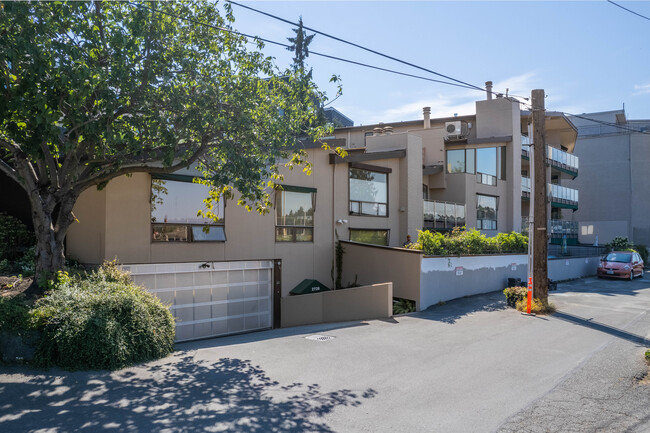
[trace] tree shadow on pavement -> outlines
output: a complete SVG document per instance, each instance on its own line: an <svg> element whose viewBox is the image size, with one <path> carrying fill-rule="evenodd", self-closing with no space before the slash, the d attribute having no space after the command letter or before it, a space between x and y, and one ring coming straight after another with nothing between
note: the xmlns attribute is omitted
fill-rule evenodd
<svg viewBox="0 0 650 433"><path fill-rule="evenodd" d="M415 317L436 321L449 324L453 324L460 319L473 313L482 312L489 312L505 310L508 308L502 290L489 293L460 298L444 303L432 306L421 312L413 315Z"/></svg>
<svg viewBox="0 0 650 433"><path fill-rule="evenodd" d="M628 332L624 330L589 319L560 311L556 311L551 317L585 327L608 334L621 339L629 341L636 344L645 346L650 345L650 341L642 336Z"/></svg>
<svg viewBox="0 0 650 433"><path fill-rule="evenodd" d="M43 431L71 432L75 431L163 431L168 432L191 431L284 432L333 432L321 418L339 406L361 406L362 400L374 397L376 393L372 388L359 393L347 390L322 393L318 384L304 385L299 383L283 386L267 376L263 370L246 360L224 358L214 362L196 361L189 354L182 357L115 372L71 373L42 373L28 376L26 380L12 380L15 376L0 377L0 431L4 433L14 432Z"/></svg>

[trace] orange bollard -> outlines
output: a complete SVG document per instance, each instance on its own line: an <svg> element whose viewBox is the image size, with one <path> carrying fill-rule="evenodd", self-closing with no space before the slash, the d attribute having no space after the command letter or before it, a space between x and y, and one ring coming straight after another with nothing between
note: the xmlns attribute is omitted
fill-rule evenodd
<svg viewBox="0 0 650 433"><path fill-rule="evenodd" d="M528 287L527 296L527 314L531 314L531 308L533 293L532 281L532 277L529 277Z"/></svg>

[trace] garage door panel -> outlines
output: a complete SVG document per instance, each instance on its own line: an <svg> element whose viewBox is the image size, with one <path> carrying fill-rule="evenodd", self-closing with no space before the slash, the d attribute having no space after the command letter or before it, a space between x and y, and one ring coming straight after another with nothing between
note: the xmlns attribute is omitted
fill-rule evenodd
<svg viewBox="0 0 650 433"><path fill-rule="evenodd" d="M272 327L272 277L273 261L266 261L248 261L201 263L178 263L135 265L126 265L122 268L131 272L135 282L159 297L164 304L169 305L176 322L176 342L268 328Z"/></svg>

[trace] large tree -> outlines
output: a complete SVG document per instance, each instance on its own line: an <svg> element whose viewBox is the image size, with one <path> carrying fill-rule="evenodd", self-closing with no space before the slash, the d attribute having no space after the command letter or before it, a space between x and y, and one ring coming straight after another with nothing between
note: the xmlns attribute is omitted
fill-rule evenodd
<svg viewBox="0 0 650 433"><path fill-rule="evenodd" d="M313 138L324 131L313 123L324 95L294 70L279 70L270 58L263 55L260 41L249 50L246 39L229 31L234 20L227 2L222 15L214 2L154 2L139 5L117 2L3 3L0 13L0 170L23 187L29 197L36 236L37 276L48 275L64 266L63 240L74 220L73 208L79 195L89 187L103 188L112 178L137 172L166 173L196 164L215 188L214 197L232 196L232 187L240 193L240 204L263 211L268 207L268 185L278 178L278 165L289 160L289 165L304 163L304 152L297 150L298 138L308 132Z"/></svg>

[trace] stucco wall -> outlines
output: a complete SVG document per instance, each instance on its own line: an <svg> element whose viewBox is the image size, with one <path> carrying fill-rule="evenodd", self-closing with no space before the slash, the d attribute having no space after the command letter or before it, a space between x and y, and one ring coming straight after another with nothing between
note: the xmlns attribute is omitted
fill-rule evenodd
<svg viewBox="0 0 650 433"><path fill-rule="evenodd" d="M286 327L331 322L337 322L387 318L392 316L392 282L353 288L294 296L282 297L281 302L281 317L282 327Z"/></svg>
<svg viewBox="0 0 650 433"><path fill-rule="evenodd" d="M401 298L410 299L419 304L420 300L419 292L420 288L420 264L422 253L412 250L407 250L400 248L392 248L373 246L351 242L342 242L344 248L342 281L344 285L354 282L356 277L358 283L363 285L379 283L389 281L393 283L393 296Z"/></svg>
<svg viewBox="0 0 650 433"><path fill-rule="evenodd" d="M439 302L444 302L452 299L500 290L504 289L508 277L525 279L527 275L527 255L500 255L498 256L443 257L424 257L422 260L420 282L420 309L425 309Z"/></svg>
<svg viewBox="0 0 650 433"><path fill-rule="evenodd" d="M548 259L548 273L550 279L557 280L564 280L596 275L597 268L600 258L598 257L585 257L581 258L566 258Z"/></svg>

